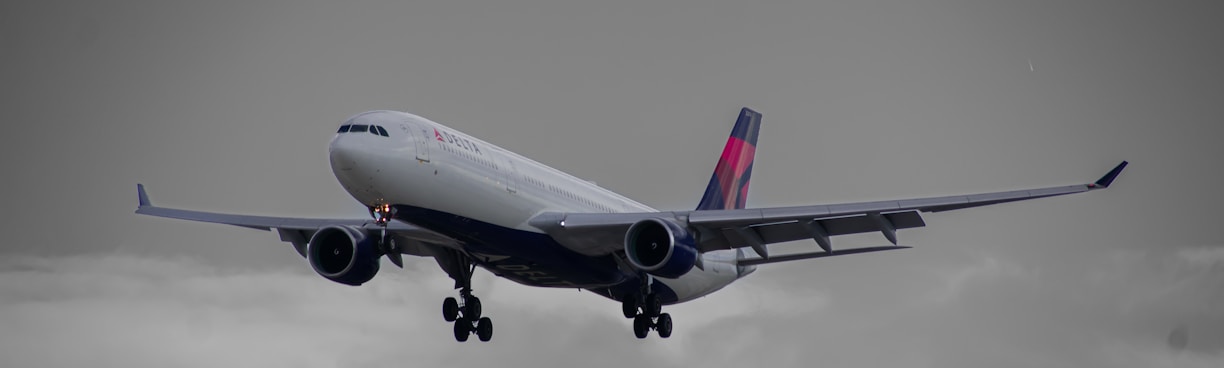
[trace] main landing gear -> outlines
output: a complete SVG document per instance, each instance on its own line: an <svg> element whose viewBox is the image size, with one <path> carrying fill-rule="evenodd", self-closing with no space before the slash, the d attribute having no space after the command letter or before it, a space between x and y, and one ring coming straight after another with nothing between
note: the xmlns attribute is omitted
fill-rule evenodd
<svg viewBox="0 0 1224 368"><path fill-rule="evenodd" d="M671 336L673 327L671 316L667 313L661 313L662 306L657 294L650 291L650 277L645 275L641 292L625 295L622 300L622 312L625 317L633 319L633 328L635 336L640 339L647 337L651 329L656 330L661 338L667 338Z"/></svg>
<svg viewBox="0 0 1224 368"><path fill-rule="evenodd" d="M479 298L471 295L471 289L463 289L460 296L464 301L462 307L455 298L451 297L444 299L443 306L443 314L445 321L454 322L454 335L457 341L464 342L468 340L471 334L475 333L481 341L489 341L492 336L492 323L490 317L481 317L481 306Z"/></svg>
<svg viewBox="0 0 1224 368"><path fill-rule="evenodd" d="M464 342L468 340L472 334L476 334L480 341L490 341L493 333L493 325L489 317L481 317L482 309L480 300L472 294L471 283L471 277L475 269L475 263L463 255L457 257L461 262L455 265L455 272L451 273L461 291L459 300L452 297L445 298L443 304L443 316L445 321L454 322L454 335L457 341Z"/></svg>

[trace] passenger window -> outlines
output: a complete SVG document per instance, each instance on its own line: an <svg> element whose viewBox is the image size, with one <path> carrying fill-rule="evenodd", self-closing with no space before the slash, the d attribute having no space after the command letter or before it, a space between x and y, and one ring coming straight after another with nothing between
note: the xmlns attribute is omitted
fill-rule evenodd
<svg viewBox="0 0 1224 368"><path fill-rule="evenodd" d="M351 125L343 125L339 128L338 133L345 133L349 131L351 127Z"/></svg>
<svg viewBox="0 0 1224 368"><path fill-rule="evenodd" d="M349 130L352 132L366 132L369 126L365 125L352 125L351 129Z"/></svg>
<svg viewBox="0 0 1224 368"><path fill-rule="evenodd" d="M376 127L380 136L389 137L387 130L386 130L381 126L376 126Z"/></svg>

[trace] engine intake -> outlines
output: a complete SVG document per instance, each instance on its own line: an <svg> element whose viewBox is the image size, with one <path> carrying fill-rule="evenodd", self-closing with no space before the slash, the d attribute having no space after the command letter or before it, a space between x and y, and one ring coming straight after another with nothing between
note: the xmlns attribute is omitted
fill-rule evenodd
<svg viewBox="0 0 1224 368"><path fill-rule="evenodd" d="M682 227L674 222L663 219L645 219L631 225L626 234L624 244L627 257L630 263L635 267L653 275L668 278L676 278L690 271L696 263L698 254L691 235Z"/></svg>
<svg viewBox="0 0 1224 368"><path fill-rule="evenodd" d="M368 236L364 230L348 226L329 226L320 229L314 234L308 244L307 251L307 257L314 270L320 275L334 282L355 286L360 285L372 279L379 270L379 253L374 239Z"/></svg>

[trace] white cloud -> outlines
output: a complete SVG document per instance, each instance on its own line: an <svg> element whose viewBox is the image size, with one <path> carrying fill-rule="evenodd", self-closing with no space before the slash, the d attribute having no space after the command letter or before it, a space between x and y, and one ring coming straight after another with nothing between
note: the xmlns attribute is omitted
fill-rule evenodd
<svg viewBox="0 0 1224 368"><path fill-rule="evenodd" d="M939 272L943 284L933 289L922 299L926 302L941 304L956 302L963 292L980 285L996 282L1002 278L1015 279L1034 276L1037 271L1024 269L1021 265L997 258L997 257L986 256L979 258L977 262L965 265L958 269Z"/></svg>
<svg viewBox="0 0 1224 368"><path fill-rule="evenodd" d="M1224 267L1224 247L1206 247L1193 247L1180 249L1175 253L1179 259L1194 267Z"/></svg>
<svg viewBox="0 0 1224 368"><path fill-rule="evenodd" d="M290 364L301 366L336 366L341 359L403 339L400 332L425 329L425 318L402 318L403 313L424 314L419 304L406 303L388 290L396 286L389 282L373 283L365 288L350 288L323 283L304 275L270 272L227 274L192 261L122 256L91 257L80 256L65 258L11 258L0 282L3 334L0 357L5 366L119 366L142 365L204 366L260 366ZM434 343L428 339L414 339L415 345ZM403 281L401 277L390 276L388 281Z"/></svg>
<svg viewBox="0 0 1224 368"><path fill-rule="evenodd" d="M100 257L76 256L53 258L23 256L6 259L0 267L0 349L0 366L272 366L327 367L411 362L416 366L443 366L459 360L501 362L509 355L527 361L548 361L621 366L625 361L682 363L687 335L681 331L672 339L639 341L632 337L630 322L620 316L619 305L598 296L573 290L529 288L479 273L476 289L496 327L493 343L456 343L451 335L451 325L441 320L441 298L454 295L451 280L428 259L412 259L404 271L388 267L374 280L358 288L338 285L309 274L279 270L233 273L188 259L112 255ZM723 308L675 310L680 328L694 331L742 309L724 303Z"/></svg>
<svg viewBox="0 0 1224 368"><path fill-rule="evenodd" d="M1221 366L1224 361L1224 355L1185 351L1175 351L1158 347L1143 345L1121 344L1114 344L1103 347L1101 355L1107 357L1110 367L1131 367L1158 368L1169 367L1192 368L1216 368Z"/></svg>
<svg viewBox="0 0 1224 368"><path fill-rule="evenodd" d="M410 259L405 271L388 267L373 281L361 287L339 286L308 273L280 269L233 271L188 259L128 255L6 258L0 265L0 366L288 366L309 367L512 363L520 365L739 365L768 360L772 365L795 366L817 361L835 365L978 366L982 364L1108 366L1206 366L1223 361L1220 327L1224 314L1218 311L1221 270L1183 259L1182 252L1155 254L1118 251L1068 269L1055 265L1039 267L1014 259L984 257L940 277L925 278L886 298L897 302L876 306L861 283L831 283L798 288L777 281L802 275L773 273L768 269L708 297L666 309L676 317L677 333L670 339L636 340L616 304L596 295L568 290L529 288L478 272L476 288L497 328L493 343L456 343L440 314L440 299L454 294L451 281L428 259ZM1189 326L1189 347L1179 354L1165 347L1169 331L1179 324ZM939 303L913 296L929 295L926 290L941 290ZM887 290L887 285L874 283L870 290Z"/></svg>

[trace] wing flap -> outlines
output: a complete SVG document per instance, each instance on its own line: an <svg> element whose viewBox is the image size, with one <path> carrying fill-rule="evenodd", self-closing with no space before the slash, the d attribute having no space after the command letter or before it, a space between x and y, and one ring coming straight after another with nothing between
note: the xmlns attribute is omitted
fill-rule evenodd
<svg viewBox="0 0 1224 368"><path fill-rule="evenodd" d="M819 222L823 225L830 235L843 235L860 233L875 232L883 230L876 221L868 216L864 215L820 220ZM892 223L895 229L899 229L921 227L925 226L925 223L917 211L907 211L905 212L888 213L882 214L888 221Z"/></svg>
<svg viewBox="0 0 1224 368"><path fill-rule="evenodd" d="M878 247L870 247L843 249L839 250L780 255L774 256L767 258L748 258L737 260L739 266L752 266L765 264L828 257L855 254L875 252L891 250L907 249L912 248L907 246L882 246Z"/></svg>
<svg viewBox="0 0 1224 368"><path fill-rule="evenodd" d="M773 223L751 226L766 244L770 244L809 239L813 239L814 235L803 221L792 221L790 222ZM833 236L863 233L880 232L884 230L876 220L867 215L821 219L815 220L828 236ZM924 227L925 223L917 211L907 211L882 214L897 229ZM737 229L742 227L720 229L720 233L725 237L725 241L715 243L711 242L709 247L703 246L702 250L727 249L734 248L733 244L747 244L748 239L742 239Z"/></svg>

